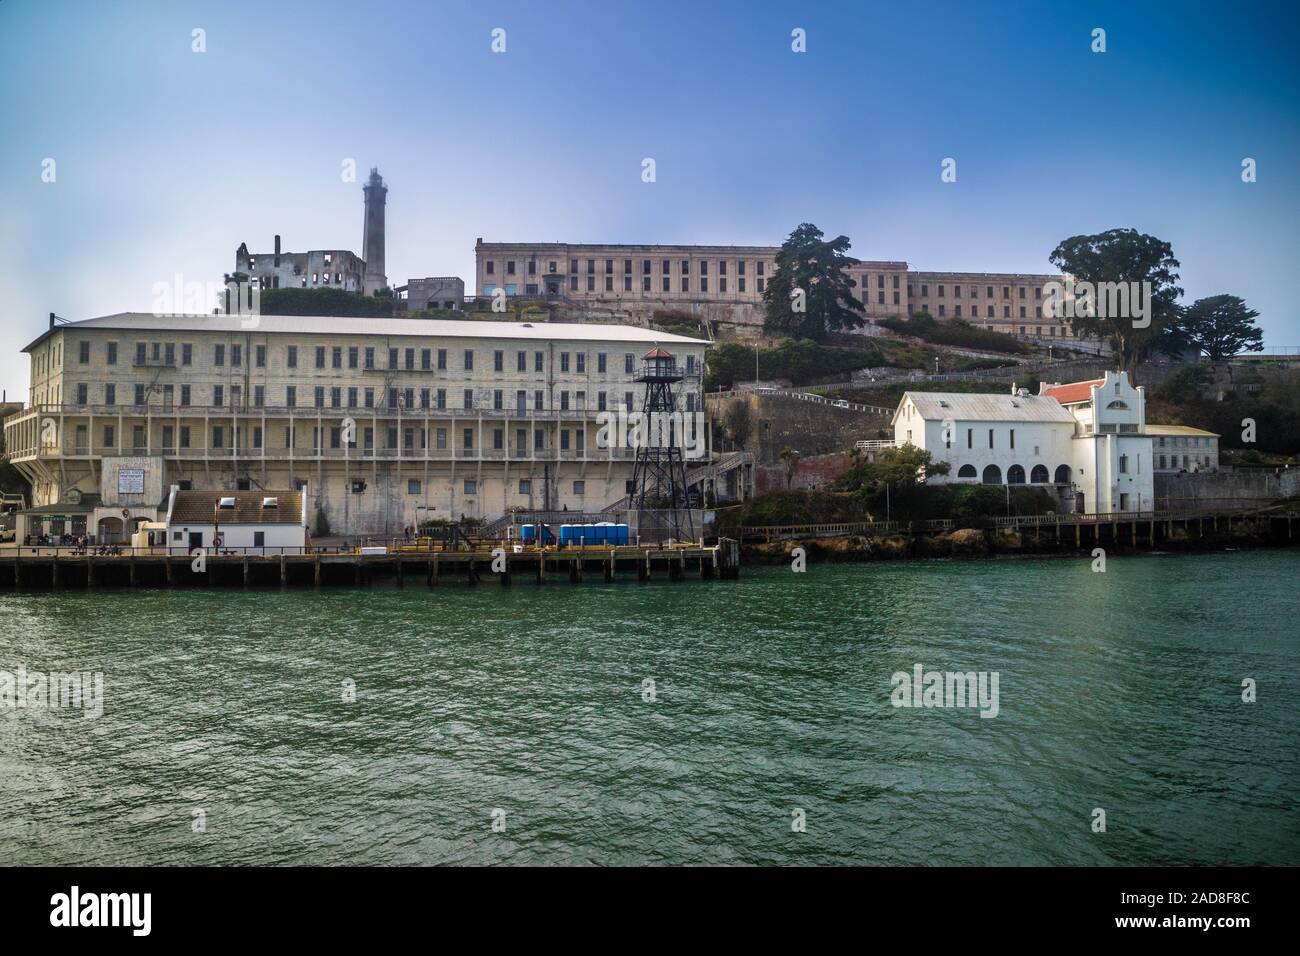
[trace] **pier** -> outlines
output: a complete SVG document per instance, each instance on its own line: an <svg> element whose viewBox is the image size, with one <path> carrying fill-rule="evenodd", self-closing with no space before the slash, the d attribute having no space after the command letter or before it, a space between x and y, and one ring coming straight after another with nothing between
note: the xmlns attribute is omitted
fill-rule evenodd
<svg viewBox="0 0 1300 956"><path fill-rule="evenodd" d="M740 526L731 532L744 544L770 544L774 542L847 537L936 536L967 528L993 532L1008 531L1031 537L1036 542L1051 540L1054 544L1078 548L1103 546L1156 547L1174 539L1177 533L1192 539L1206 539L1247 525L1267 529L1268 538L1279 543L1295 543L1300 522L1300 515L1271 507L1250 509L1140 512L1121 512L1105 514L1022 515L990 517L977 524L947 519L855 522L770 526Z"/></svg>
<svg viewBox="0 0 1300 956"><path fill-rule="evenodd" d="M716 544L639 545L515 550L509 542L470 550L444 550L403 547L379 553L337 549L252 548L190 553L181 548L128 548L21 547L0 552L0 588L23 589L93 588L103 586L161 587L274 585L319 587L323 585L367 586L378 580L393 581L398 587L493 583L508 587L513 583L650 581L733 580L739 576L740 550L738 541L723 538Z"/></svg>

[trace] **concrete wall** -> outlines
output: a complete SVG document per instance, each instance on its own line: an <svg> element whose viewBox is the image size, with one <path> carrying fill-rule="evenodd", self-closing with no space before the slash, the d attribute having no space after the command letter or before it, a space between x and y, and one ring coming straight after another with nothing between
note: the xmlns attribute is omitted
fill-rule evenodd
<svg viewBox="0 0 1300 956"><path fill-rule="evenodd" d="M1163 510L1182 510L1257 506L1284 497L1300 494L1300 469L1286 469L1276 472L1254 471L1225 471L1191 474L1156 474L1154 481L1154 493L1157 507Z"/></svg>
<svg viewBox="0 0 1300 956"><path fill-rule="evenodd" d="M799 460L789 487L793 490L806 490L827 489L852 467L853 457L849 452L838 452L829 454L808 456ZM756 494L786 490L786 464L761 464L755 468Z"/></svg>

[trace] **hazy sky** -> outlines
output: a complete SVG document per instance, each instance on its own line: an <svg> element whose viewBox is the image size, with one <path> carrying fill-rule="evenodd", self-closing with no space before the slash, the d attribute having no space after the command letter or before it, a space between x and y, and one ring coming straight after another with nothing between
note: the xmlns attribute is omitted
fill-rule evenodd
<svg viewBox="0 0 1300 956"><path fill-rule="evenodd" d="M27 361L17 350L45 329L49 311L74 319L149 307L158 282L220 280L241 240L264 252L278 231L287 251L339 247L361 252L362 178L376 164L388 183L387 273L394 285L416 276L460 274L472 285L474 240L777 244L802 220L850 237L860 258L906 260L917 269L1045 272L1053 245L1070 235L1129 225L1172 242L1188 298L1233 292L1259 310L1269 346L1300 345L1300 323L1288 292L1300 257L1295 3L961 3L589 2L235 2L0 0L0 283L6 304L0 328L0 386L26 396ZM957 159L957 183L939 181L944 157ZM791 52L791 30L807 30L807 53ZM1258 182L1241 182L1244 157L1257 160ZM644 157L657 161L657 183L640 181ZM491 52L491 30L506 30L506 53ZM1106 29L1106 53L1090 52L1095 27ZM356 160L358 182L342 182L342 163ZM193 29L205 30L206 52L192 53ZM55 182L42 182L44 160L55 160Z"/></svg>

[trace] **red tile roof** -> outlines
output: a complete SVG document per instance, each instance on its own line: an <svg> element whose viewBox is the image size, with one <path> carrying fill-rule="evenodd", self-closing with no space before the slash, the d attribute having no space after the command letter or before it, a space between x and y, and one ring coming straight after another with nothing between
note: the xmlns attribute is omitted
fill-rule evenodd
<svg viewBox="0 0 1300 956"><path fill-rule="evenodd" d="M1096 386L1103 386L1105 379L1092 380L1065 384L1046 389L1044 395L1055 399L1063 405L1089 401L1091 397L1091 387Z"/></svg>

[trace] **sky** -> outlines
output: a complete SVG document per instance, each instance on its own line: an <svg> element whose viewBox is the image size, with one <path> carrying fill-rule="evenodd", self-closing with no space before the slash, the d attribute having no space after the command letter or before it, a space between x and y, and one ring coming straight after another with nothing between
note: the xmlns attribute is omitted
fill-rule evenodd
<svg viewBox="0 0 1300 956"><path fill-rule="evenodd" d="M838 2L551 0L523 2L185 2L181 0L0 0L0 388L25 398L28 368L20 349L47 328L50 311L70 320L152 307L157 283L220 281L241 241L266 252L280 233L285 251L362 247L362 180L377 165L387 184L387 272L392 285L414 277L455 274L473 284L475 240L778 245L801 221L850 238L858 258L904 260L919 270L1052 272L1047 255L1064 237L1129 226L1169 241L1180 263L1185 300L1231 292L1257 310L1268 347L1300 346L1300 321L1289 293L1300 257L1300 75L1295 3ZM956 182L940 181L945 158L956 159ZM1256 182L1241 181L1245 158L1255 159ZM655 159L655 182L641 181L645 158ZM795 29L804 30L806 53L792 50ZM1093 52L1096 28L1105 30L1105 52ZM497 29L504 30L504 53L491 49Z"/></svg>

